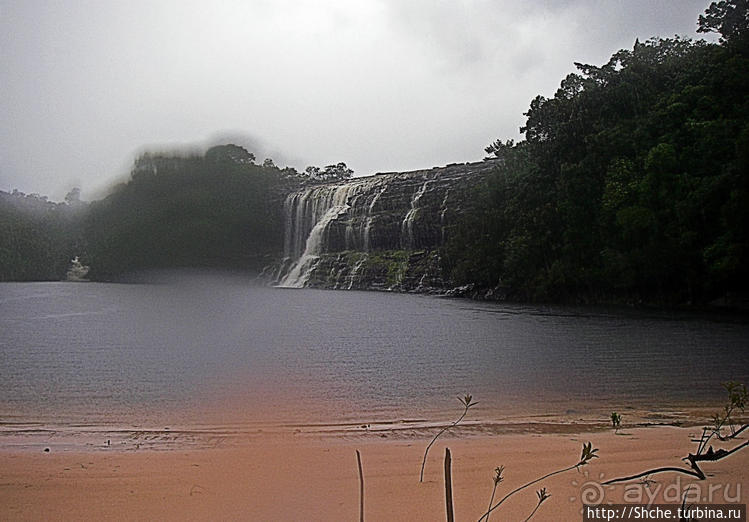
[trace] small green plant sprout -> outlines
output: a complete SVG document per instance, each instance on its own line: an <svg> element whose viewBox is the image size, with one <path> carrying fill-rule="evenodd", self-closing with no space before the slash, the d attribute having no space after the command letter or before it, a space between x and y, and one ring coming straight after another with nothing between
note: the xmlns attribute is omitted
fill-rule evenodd
<svg viewBox="0 0 749 522"><path fill-rule="evenodd" d="M494 500L494 498L498 485L505 479L502 475L504 470L504 466L500 466L496 468L495 467L495 471L493 479L494 484L489 504L489 508L490 510ZM487 522L489 521L489 517L487 514Z"/></svg>
<svg viewBox="0 0 749 522"><path fill-rule="evenodd" d="M610 417L612 424L613 429L614 428L615 432L618 432L618 430L621 426L621 423L622 417L619 413L615 412L612 412Z"/></svg>
<svg viewBox="0 0 749 522"><path fill-rule="evenodd" d="M612 479L605 482L601 485L607 485L634 480L651 475L667 472L681 473L705 481L706 476L699 463L717 461L727 457L749 445L749 440L737 445L730 449L720 448L716 450L709 442L714 439L724 442L734 439L741 433L749 428L749 424L738 427L732 416L738 412L743 412L749 399L745 385L731 381L721 384L728 394L728 400L721 413L714 415L712 419L712 425L704 427L700 438L696 440L697 446L695 453L690 453L682 459L689 467L666 466L647 470L634 475ZM723 435L724 429L728 429L728 435Z"/></svg>
<svg viewBox="0 0 749 522"><path fill-rule="evenodd" d="M462 397L458 397L459 402L463 405L464 409L459 418L451 424L441 429L434 437L428 445L425 450L422 463L419 483L423 482L425 464L429 450L436 440L440 436L446 431L454 427L463 420L470 408L478 404L478 402L473 402L472 395L468 394Z"/></svg>
<svg viewBox="0 0 749 522"><path fill-rule="evenodd" d="M719 440L724 441L735 438L740 432L746 429L749 425L745 425L739 428L736 425L732 415L737 412L743 413L749 398L746 386L733 381L729 381L721 384L728 394L728 401L724 406L723 415L716 414L713 419L714 425L712 427L715 435ZM722 431L725 426L729 431L728 435L723 435Z"/></svg>
<svg viewBox="0 0 749 522"><path fill-rule="evenodd" d="M536 492L538 500L536 506L530 514L523 522L528 522L535 514L540 507L543 502L552 496L547 492L545 487Z"/></svg>
<svg viewBox="0 0 749 522"><path fill-rule="evenodd" d="M478 522L489 519L490 513L496 509L508 499L515 494L541 481L556 475L573 470L579 471L579 468L586 465L593 459L598 457L597 453L598 449L592 447L592 442L583 445L580 459L576 464L548 473L525 484L518 487L506 495L494 505L490 504L489 508L479 520ZM538 502L535 508L527 520L533 516L542 503L550 496L544 487L537 492Z"/></svg>
<svg viewBox="0 0 749 522"><path fill-rule="evenodd" d="M502 482L505 479L502 475L504 470L504 466L500 466L496 468L495 467L495 472L493 480L495 485L495 486Z"/></svg>
<svg viewBox="0 0 749 522"><path fill-rule="evenodd" d="M592 442L588 442L587 444L583 444L583 447L580 460L575 467L575 469L588 464L588 462L594 458L599 458L596 454L598 451L598 449L592 447Z"/></svg>

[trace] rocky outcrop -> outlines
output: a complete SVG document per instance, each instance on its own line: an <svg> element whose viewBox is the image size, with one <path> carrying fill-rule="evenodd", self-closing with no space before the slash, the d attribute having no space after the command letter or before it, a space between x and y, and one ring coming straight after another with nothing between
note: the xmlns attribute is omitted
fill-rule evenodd
<svg viewBox="0 0 749 522"><path fill-rule="evenodd" d="M439 256L437 250L423 251L388 250L376 252L349 252L323 254L319 257L303 286L332 289L425 292L439 292L447 286L442 277Z"/></svg>
<svg viewBox="0 0 749 522"><path fill-rule="evenodd" d="M445 287L440 267L438 249L446 240L450 225L471 206L471 189L493 169L494 162L486 161L401 173L387 173L335 183L311 186L288 194L284 203L285 234L284 239L284 259L274 270L274 278L279 286L294 287L310 286L327 288L413 290L423 291Z"/></svg>

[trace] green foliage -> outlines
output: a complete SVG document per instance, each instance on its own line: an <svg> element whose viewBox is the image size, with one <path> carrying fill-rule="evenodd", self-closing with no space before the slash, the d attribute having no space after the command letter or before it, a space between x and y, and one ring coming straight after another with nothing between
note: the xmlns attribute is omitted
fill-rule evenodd
<svg viewBox="0 0 749 522"><path fill-rule="evenodd" d="M398 285L402 280L405 273L408 268L408 264L410 252L403 250L396 250L392 251L386 251L376 252L369 254L366 266L368 270L378 273L385 273L385 283L388 288Z"/></svg>
<svg viewBox="0 0 749 522"><path fill-rule="evenodd" d="M354 172L353 170L347 167L346 163L340 161L339 163L326 166L323 171L322 175L324 179L335 180L342 180L351 178Z"/></svg>
<svg viewBox="0 0 749 522"><path fill-rule="evenodd" d="M593 459L598 457L597 453L598 449L592 447L592 442L587 442L589 443L583 444L580 460L575 467L578 467L586 465Z"/></svg>
<svg viewBox="0 0 749 522"><path fill-rule="evenodd" d="M722 385L728 394L728 408L732 410L739 410L743 412L749 399L746 385L732 381L728 381Z"/></svg>
<svg viewBox="0 0 749 522"><path fill-rule="evenodd" d="M130 181L120 186L108 197L92 204L84 223L88 247L85 263L91 265L91 278L108 279L142 269L184 267L220 267L259 269L280 253L282 246L281 200L290 182L283 171L271 165L254 165L254 155L235 145L210 148L204 156L155 155L145 154L136 160Z"/></svg>
<svg viewBox="0 0 749 522"><path fill-rule="evenodd" d="M204 158L206 163L216 165L228 165L233 164L246 165L253 164L255 160L255 155L244 148L233 144L226 144L228 145L215 146L207 150Z"/></svg>
<svg viewBox="0 0 749 522"><path fill-rule="evenodd" d="M27 195L16 190L12 193L0 192L0 281L57 280L63 279L72 258L83 252L83 239L81 233L81 224L86 205L78 200L79 191L75 189L68 194L68 203L55 203L35 194Z"/></svg>
<svg viewBox="0 0 749 522"><path fill-rule="evenodd" d="M353 176L354 171L347 167L346 163L342 162L338 162L340 163L328 165L323 169L315 166L307 166L302 177L306 182L324 182L337 181L349 179Z"/></svg>
<svg viewBox="0 0 749 522"><path fill-rule="evenodd" d="M495 141L485 151L501 159L493 175L476 195L478 211L467 216L450 234L443 251L444 268L458 284L473 283L486 288L500 287L508 297L521 300L584 301L608 300L662 303L703 303L728 294L749 292L749 232L749 91L749 58L734 47L676 38L636 42L633 49L616 52L604 66L577 64L579 73L566 76L553 98L535 97L526 113L525 140L519 143ZM740 9L746 2L718 2L720 9Z"/></svg>
<svg viewBox="0 0 749 522"><path fill-rule="evenodd" d="M494 142L485 148L485 152L491 156L496 158L505 159L506 155L511 153L511 152L514 147L514 140L509 139L505 142L499 139Z"/></svg>
<svg viewBox="0 0 749 522"><path fill-rule="evenodd" d="M500 484L504 479L503 474L505 468L503 465L495 468L495 473L493 479L494 485L496 486Z"/></svg>
<svg viewBox="0 0 749 522"><path fill-rule="evenodd" d="M479 403L472 400L472 395L469 394L462 397L458 397L459 402L466 408L466 410L473 406L474 406Z"/></svg>
<svg viewBox="0 0 749 522"><path fill-rule="evenodd" d="M733 414L737 412L743 413L749 398L746 385L732 381L721 384L728 394L728 400L723 409L722 413L714 415L713 420L712 433L721 438L721 431L723 427L728 426L735 435Z"/></svg>
<svg viewBox="0 0 749 522"><path fill-rule="evenodd" d="M536 492L538 499L538 503L539 505L546 500L551 496L550 493L547 492L546 488L542 488Z"/></svg>
<svg viewBox="0 0 749 522"><path fill-rule="evenodd" d="M745 0L722 0L717 2L712 2L706 10L704 15L700 15L698 19L698 32L706 33L711 32L719 33L721 43L732 44L736 42L741 42L745 44L748 36L749 38L749 1Z"/></svg>

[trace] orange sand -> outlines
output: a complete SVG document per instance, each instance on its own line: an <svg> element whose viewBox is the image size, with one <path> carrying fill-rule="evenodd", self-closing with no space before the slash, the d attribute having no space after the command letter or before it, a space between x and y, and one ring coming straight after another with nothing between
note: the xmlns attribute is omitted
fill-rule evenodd
<svg viewBox="0 0 749 522"><path fill-rule="evenodd" d="M0 452L0 520L358 520L359 489L355 450L361 450L365 481L365 519L370 520L445 520L443 462L445 447L451 448L456 520L477 520L488 506L494 467L504 464L506 478L498 490L498 499L525 481L577 462L583 442L591 440L601 456L579 473L572 471L549 479L511 498L491 520L523 520L535 506L535 490L544 485L551 494L533 520L581 520L581 495L599 492L594 482L656 466L681 464L678 458L695 449L689 437L700 433L698 428L659 427L584 434L551 434L505 435L439 439L430 451L424 484L418 482L421 459L428 439L401 441L362 439L353 441L333 438L300 438L290 434L272 434L231 448L157 451L100 449L83 453L51 452ZM703 464L710 477L703 482L672 474L654 476L659 481L648 490L641 485L606 488L604 501L619 501L626 492L631 500L639 492L645 503L656 490L661 501L686 490L687 484L695 484L702 497L713 487L712 500L746 503L749 496L749 448L720 462Z"/></svg>

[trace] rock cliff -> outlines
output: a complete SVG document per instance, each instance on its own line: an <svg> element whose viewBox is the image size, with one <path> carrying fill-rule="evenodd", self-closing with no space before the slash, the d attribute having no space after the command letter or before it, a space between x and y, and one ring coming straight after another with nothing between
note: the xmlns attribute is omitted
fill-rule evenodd
<svg viewBox="0 0 749 522"><path fill-rule="evenodd" d="M275 283L283 287L315 287L345 289L373 289L409 291L424 291L443 289L446 285L440 267L439 250L456 218L471 207L471 188L481 182L495 165L491 160L408 172L379 174L336 183L309 186L287 195L284 204L284 258L273 270Z"/></svg>

